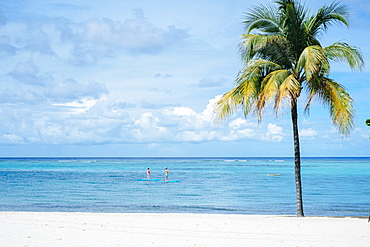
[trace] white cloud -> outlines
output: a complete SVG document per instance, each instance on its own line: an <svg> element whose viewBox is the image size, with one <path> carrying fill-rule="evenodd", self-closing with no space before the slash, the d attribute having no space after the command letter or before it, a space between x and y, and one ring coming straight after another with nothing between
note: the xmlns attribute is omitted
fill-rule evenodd
<svg viewBox="0 0 370 247"><path fill-rule="evenodd" d="M299 131L299 135L302 137L312 137L317 136L317 132L311 128L307 128L309 129L303 129Z"/></svg>
<svg viewBox="0 0 370 247"><path fill-rule="evenodd" d="M124 22L114 21L108 18L91 18L85 22L79 23L68 22L59 26L60 33L63 41L74 45L71 51L72 56L71 61L76 65L90 65L95 63L101 57L113 57L117 56L117 52L122 52L122 49L127 52L134 54L153 54L158 53L170 46L179 44L189 36L187 30L178 28L171 24L165 29L160 28L155 26L145 17L142 9L136 9L134 18L125 20Z"/></svg>
<svg viewBox="0 0 370 247"><path fill-rule="evenodd" d="M175 107L173 110L173 115L178 116L190 117L191 116L196 116L196 112L193 110L187 107Z"/></svg>
<svg viewBox="0 0 370 247"><path fill-rule="evenodd" d="M219 140L224 141L234 141L250 139L248 140L254 140L256 137L257 132L255 130L249 129L244 129L242 130L231 130L227 132L223 133L223 134L219 139Z"/></svg>
<svg viewBox="0 0 370 247"><path fill-rule="evenodd" d="M213 131L209 131L203 130L205 131L184 131L177 134L176 139L181 142L201 142L214 140L216 133Z"/></svg>
<svg viewBox="0 0 370 247"><path fill-rule="evenodd" d="M50 55L54 55L54 52L51 46L50 37L48 33L44 30L44 26L39 24L30 24L26 26L26 31L23 36L21 42L23 43L22 48L28 50L32 52L38 52L41 54Z"/></svg>
<svg viewBox="0 0 370 247"><path fill-rule="evenodd" d="M7 104L21 104L25 103L33 105L44 105L55 104L53 105L71 104L74 102L80 103L100 99L108 94L108 90L104 84L93 81L82 83L71 78L65 79L55 77L49 72L45 72L41 71L34 61L30 60L26 62L18 62L13 70L0 78L7 82L6 86L0 89L0 102Z"/></svg>
<svg viewBox="0 0 370 247"><path fill-rule="evenodd" d="M52 104L53 106L62 107L67 107L71 109L71 114L77 114L85 112L85 111L90 109L99 101L95 99L83 99L79 101L75 101L64 103L58 103Z"/></svg>
<svg viewBox="0 0 370 247"><path fill-rule="evenodd" d="M281 142L283 139L283 128L275 124L273 124L269 123L267 127L267 133L264 134L261 139L264 141L279 142Z"/></svg>
<svg viewBox="0 0 370 247"><path fill-rule="evenodd" d="M247 124L247 121L246 120L241 118L236 118L238 119L233 120L229 123L229 127L233 129L239 129Z"/></svg>
<svg viewBox="0 0 370 247"><path fill-rule="evenodd" d="M179 131L196 130L200 131L204 129L210 129L212 125L212 111L210 107L213 103L209 103L206 108L203 112L199 113L192 109L187 107L176 107L169 109L165 109L162 114L165 119L163 122L165 122L168 124L176 126L175 128L179 130ZM212 102L212 100L209 101Z"/></svg>
<svg viewBox="0 0 370 247"><path fill-rule="evenodd" d="M24 63L18 62L13 70L9 74L10 76L20 83L24 84L28 85L27 84L39 86L45 86L46 81L50 78L48 77L43 77L39 75L39 70L38 66L35 65L33 61L29 61Z"/></svg>
<svg viewBox="0 0 370 247"><path fill-rule="evenodd" d="M205 110L200 114L200 119L201 119L208 123L213 124L214 116L214 107L218 100L223 96L219 95L217 96L216 96L212 99L209 100Z"/></svg>
<svg viewBox="0 0 370 247"><path fill-rule="evenodd" d="M7 140L6 142L13 144L23 144L24 142L23 138L14 134L4 134L3 137L6 141Z"/></svg>
<svg viewBox="0 0 370 247"><path fill-rule="evenodd" d="M50 85L45 93L46 97L55 102L68 102L79 101L96 100L101 98L108 94L108 90L104 84L92 81L85 84L79 83L73 79L69 79L62 81L53 83L53 85Z"/></svg>
<svg viewBox="0 0 370 247"><path fill-rule="evenodd" d="M166 140L167 138L168 131L166 127L164 127L160 126L160 122L159 118L155 117L151 112L148 112L141 115L140 119L136 120L133 127L132 131L133 137L133 139L139 142L154 142L158 140L161 141Z"/></svg>
<svg viewBox="0 0 370 247"><path fill-rule="evenodd" d="M255 132L251 129L242 128L244 121L241 119L232 121L231 126L236 126L236 122L240 124L239 129L231 129L227 126L214 128L210 117L208 116L213 100L211 100L206 109L199 113L187 107L175 107L168 109L158 109L151 112L144 112L141 114L137 114L138 109L122 108L116 109L117 102L111 102L106 98L98 100L84 101L59 104L54 104L53 108L61 110L59 113L45 115L40 118L36 112L29 111L27 121L17 118L17 122L2 129L3 133L13 133L14 136L8 136L8 138L3 138L2 142L7 143L20 142L22 140L14 138L17 136L25 136L23 142L28 143L66 144L71 143L79 144L86 143L128 143L132 142L137 143L141 142L152 143L171 142L169 143L184 142L204 142L221 140L222 141L236 141L246 139L255 138ZM4 118L8 118L12 115L7 115L7 111L0 112ZM19 110L15 110L12 114L18 114ZM19 124L24 127L18 128Z"/></svg>

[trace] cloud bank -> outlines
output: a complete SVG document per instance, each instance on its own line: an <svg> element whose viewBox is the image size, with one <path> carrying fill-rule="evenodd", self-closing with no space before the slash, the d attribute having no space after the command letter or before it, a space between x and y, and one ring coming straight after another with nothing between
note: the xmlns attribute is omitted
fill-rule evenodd
<svg viewBox="0 0 370 247"><path fill-rule="evenodd" d="M169 153L188 148L192 145L206 147L210 150L220 149L219 155L235 153L244 146L264 155L257 147L291 150L292 142L289 113L276 119L269 110L260 125L254 115L245 119L239 111L221 124L215 124L213 120L213 105L222 94L230 90L241 65L238 55L238 44L242 30L241 16L250 4L243 2L192 1L180 2L157 1L154 5L139 1L127 1L89 2L77 0L72 4L55 1L16 1L5 0L0 2L0 53L2 57L0 75L0 117L2 124L0 131L0 152L10 147L46 145L52 146L77 145L101 149L111 144L127 145L128 149L135 145L155 150L159 147L165 146ZM343 141L337 132L333 130L326 109L320 109L313 101L310 121L300 118L300 137L314 150L318 142L325 143L326 147L337 152L337 144ZM340 70L340 74L335 75L339 82L355 80L355 84L349 84L349 90L354 93L360 120L368 118L367 76L350 75ZM370 128L356 126L353 139L347 140L353 151L365 150L370 132ZM357 19L355 32L349 34L344 38L361 37L355 33L366 33L368 18ZM366 44L366 37L347 42L361 45ZM338 31L328 37L337 40ZM364 51L365 57L368 52L365 46ZM314 3L321 6L321 2Z"/></svg>

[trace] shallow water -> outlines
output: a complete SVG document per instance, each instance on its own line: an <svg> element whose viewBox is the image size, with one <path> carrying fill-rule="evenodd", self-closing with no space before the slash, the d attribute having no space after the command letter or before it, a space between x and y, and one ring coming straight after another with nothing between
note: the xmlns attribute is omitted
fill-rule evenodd
<svg viewBox="0 0 370 247"><path fill-rule="evenodd" d="M288 158L144 158L31 158L27 159L0 159L0 211L53 211L76 212L99 212L206 213L265 214L294 215L296 209L294 171L293 159ZM304 208L306 215L344 216L361 216L370 214L370 158L303 158L302 163L302 177ZM156 182L136 181L145 177L147 167L151 168L153 178L162 179ZM165 166L171 170L170 180L182 180L176 183L163 183Z"/></svg>

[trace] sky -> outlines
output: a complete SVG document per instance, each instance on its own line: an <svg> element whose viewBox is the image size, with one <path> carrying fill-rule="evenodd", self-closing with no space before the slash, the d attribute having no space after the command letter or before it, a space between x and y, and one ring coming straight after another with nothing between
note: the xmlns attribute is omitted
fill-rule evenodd
<svg viewBox="0 0 370 247"><path fill-rule="evenodd" d="M242 23L246 12L253 6L260 4L273 4L271 0L248 1L194 0L185 1L169 0L113 0L97 1L67 0L1 0L0 5L0 122L0 157L290 157L294 156L291 120L288 107L277 117L269 107L259 124L255 115L249 115L246 119L240 111L220 124L214 124L213 105L220 96L233 88L235 79L242 65L238 47L244 28ZM333 64L330 76L345 86L353 99L356 112L354 127L349 137L342 137L332 124L328 108L315 101L308 116L303 113L305 94L299 98L299 123L302 157L370 157L370 127L365 125L365 120L370 117L370 86L369 82L370 34L370 2L366 0L344 0L351 13L349 28L342 26L332 26L320 39L324 47L338 41L343 41L359 48L365 58L365 69L361 72L353 71L345 64ZM311 0L305 3L313 14L321 6L332 1Z"/></svg>

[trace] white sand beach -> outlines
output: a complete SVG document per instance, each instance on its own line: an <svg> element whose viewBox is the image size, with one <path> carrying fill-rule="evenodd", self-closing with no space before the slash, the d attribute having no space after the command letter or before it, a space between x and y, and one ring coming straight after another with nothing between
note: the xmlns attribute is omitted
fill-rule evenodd
<svg viewBox="0 0 370 247"><path fill-rule="evenodd" d="M287 246L370 246L370 224L367 218L337 217L310 217L298 218L294 216L231 215L197 214L142 214L88 213L6 212L0 212L0 246L130 246L134 247L141 246L181 247L194 246Z"/></svg>

